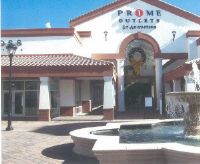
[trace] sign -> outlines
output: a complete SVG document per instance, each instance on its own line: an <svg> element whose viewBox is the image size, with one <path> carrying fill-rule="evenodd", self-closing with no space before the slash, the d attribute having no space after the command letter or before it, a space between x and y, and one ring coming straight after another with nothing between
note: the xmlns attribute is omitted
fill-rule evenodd
<svg viewBox="0 0 200 164"><path fill-rule="evenodd" d="M145 97L145 107L152 107L152 97Z"/></svg>
<svg viewBox="0 0 200 164"><path fill-rule="evenodd" d="M118 10L117 12L118 18L118 22L121 26L123 31L124 30L128 30L141 29L154 29L156 28L156 24L160 22L160 18L162 14L161 15L161 10L150 10L136 9L134 10Z"/></svg>

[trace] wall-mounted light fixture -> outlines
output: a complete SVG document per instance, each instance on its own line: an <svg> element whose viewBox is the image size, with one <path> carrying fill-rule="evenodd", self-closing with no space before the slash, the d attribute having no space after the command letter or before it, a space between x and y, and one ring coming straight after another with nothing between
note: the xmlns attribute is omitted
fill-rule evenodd
<svg viewBox="0 0 200 164"><path fill-rule="evenodd" d="M173 40L172 38L173 42L174 41L176 36L176 31L172 31Z"/></svg>
<svg viewBox="0 0 200 164"><path fill-rule="evenodd" d="M107 40L108 31L104 31L105 39L106 42Z"/></svg>
<svg viewBox="0 0 200 164"><path fill-rule="evenodd" d="M5 46L5 43L2 39L1 42L1 47Z"/></svg>

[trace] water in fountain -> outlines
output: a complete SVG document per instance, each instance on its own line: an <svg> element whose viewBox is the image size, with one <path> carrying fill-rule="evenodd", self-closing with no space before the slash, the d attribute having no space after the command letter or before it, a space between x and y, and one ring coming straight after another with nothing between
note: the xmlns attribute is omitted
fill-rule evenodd
<svg viewBox="0 0 200 164"><path fill-rule="evenodd" d="M200 72L196 63L197 62L193 62L192 65L193 70L190 73L188 77L191 79L194 84L194 90L191 92L172 92L167 94L166 97L166 109L167 113L170 118L184 118L185 127L184 134L188 136L195 136L196 138L200 138L200 91Z"/></svg>
<svg viewBox="0 0 200 164"><path fill-rule="evenodd" d="M198 66L196 62L193 62L192 65L192 70L189 75L189 77L194 83L195 91L200 91L200 72L198 68Z"/></svg>

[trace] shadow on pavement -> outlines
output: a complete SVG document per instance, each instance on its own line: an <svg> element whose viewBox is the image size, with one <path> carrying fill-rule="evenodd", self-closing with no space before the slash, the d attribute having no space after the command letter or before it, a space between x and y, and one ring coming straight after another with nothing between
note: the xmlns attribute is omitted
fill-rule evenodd
<svg viewBox="0 0 200 164"><path fill-rule="evenodd" d="M73 123L63 124L55 125L45 126L37 129L32 132L34 132L39 133L52 135L59 136L64 136L69 135L69 132L77 129L88 127L102 126L106 125L106 122L80 122L82 123L78 122L80 123Z"/></svg>
<svg viewBox="0 0 200 164"><path fill-rule="evenodd" d="M66 144L58 145L44 149L42 152L43 155L47 157L60 160L64 160L63 164L99 164L98 160L95 158L86 157L79 155L78 155L73 152L73 148L74 144L72 143L68 143L70 144Z"/></svg>

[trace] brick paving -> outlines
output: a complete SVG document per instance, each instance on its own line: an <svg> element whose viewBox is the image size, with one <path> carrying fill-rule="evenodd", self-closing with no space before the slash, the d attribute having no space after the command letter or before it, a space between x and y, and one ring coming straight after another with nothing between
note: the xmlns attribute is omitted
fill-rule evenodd
<svg viewBox="0 0 200 164"><path fill-rule="evenodd" d="M87 121L53 121L49 122L29 121L13 121L13 125L14 129L13 131L4 131L7 125L7 121L2 121L2 127L1 125L2 131L2 164L41 164L45 163L52 164L59 164L63 163L70 164L98 164L97 159L84 157L76 154L72 150L73 146L73 142L69 136L69 132L76 129L92 126L98 126L107 124L101 121L97 122L93 121L85 122Z"/></svg>

